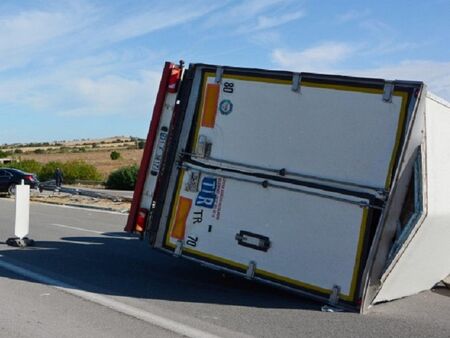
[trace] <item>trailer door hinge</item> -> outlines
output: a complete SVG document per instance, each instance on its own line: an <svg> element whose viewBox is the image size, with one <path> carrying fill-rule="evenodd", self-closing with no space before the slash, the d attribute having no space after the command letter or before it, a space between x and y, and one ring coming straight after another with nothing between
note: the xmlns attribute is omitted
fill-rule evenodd
<svg viewBox="0 0 450 338"><path fill-rule="evenodd" d="M329 298L329 304L333 306L337 305L339 301L339 297L340 291L341 290L340 286L336 285L334 285L332 289L332 291Z"/></svg>
<svg viewBox="0 0 450 338"><path fill-rule="evenodd" d="M174 257L180 257L182 255L183 245L183 241L181 240L177 240L176 245L176 247L173 254Z"/></svg>
<svg viewBox="0 0 450 338"><path fill-rule="evenodd" d="M256 262L254 261L250 261L246 272L246 278L249 279L253 279L255 274L256 268Z"/></svg>
<svg viewBox="0 0 450 338"><path fill-rule="evenodd" d="M388 102L388 103L392 102L392 97L395 86L395 84L391 81L386 81L384 87L383 97L383 101Z"/></svg>
<svg viewBox="0 0 450 338"><path fill-rule="evenodd" d="M223 75L223 73L224 71L222 67L218 67L216 68L215 81L217 83L221 83Z"/></svg>
<svg viewBox="0 0 450 338"><path fill-rule="evenodd" d="M291 86L292 91L300 93L301 79L301 74L299 73L295 73L293 74L292 83L292 88Z"/></svg>
<svg viewBox="0 0 450 338"><path fill-rule="evenodd" d="M340 292L341 290L340 286L336 285L334 285L332 289L331 293L329 297L328 304L322 306L321 311L324 312L342 312L343 310L342 308L338 307L339 299Z"/></svg>

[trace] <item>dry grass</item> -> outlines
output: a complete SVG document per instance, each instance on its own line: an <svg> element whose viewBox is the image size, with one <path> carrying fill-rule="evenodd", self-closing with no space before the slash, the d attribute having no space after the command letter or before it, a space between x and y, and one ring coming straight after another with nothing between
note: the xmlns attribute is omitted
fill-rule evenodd
<svg viewBox="0 0 450 338"><path fill-rule="evenodd" d="M82 160L90 164L94 165L105 178L114 170L124 166L135 164L139 165L144 151L140 149L117 149L116 151L120 152L121 158L117 160L111 160L110 155L112 149L106 150L90 151L78 153L57 153L43 154L27 153L19 155L21 160L25 160L32 159L42 163L46 163L52 161L59 161L63 162L77 160Z"/></svg>

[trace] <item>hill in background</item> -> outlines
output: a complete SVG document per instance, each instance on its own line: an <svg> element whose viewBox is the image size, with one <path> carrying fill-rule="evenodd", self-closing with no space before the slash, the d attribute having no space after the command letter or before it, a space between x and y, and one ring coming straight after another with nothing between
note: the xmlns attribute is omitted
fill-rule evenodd
<svg viewBox="0 0 450 338"><path fill-rule="evenodd" d="M105 179L114 169L134 164L140 165L145 140L135 137L119 136L106 138L73 140L69 141L39 142L20 144L5 144L0 147L0 157L7 157L19 161L32 159L44 164L53 161L59 161L63 162L75 160L82 160L95 166ZM120 153L120 157L115 160L110 159L113 151Z"/></svg>

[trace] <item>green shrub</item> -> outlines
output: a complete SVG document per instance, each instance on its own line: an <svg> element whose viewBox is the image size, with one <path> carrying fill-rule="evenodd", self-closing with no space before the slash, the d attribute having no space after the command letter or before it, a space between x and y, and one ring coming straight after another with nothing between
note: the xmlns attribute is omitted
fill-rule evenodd
<svg viewBox="0 0 450 338"><path fill-rule="evenodd" d="M116 170L111 173L108 178L106 182L106 187L110 189L127 190L133 190L136 183L137 176L138 172L138 165L133 165L131 166L123 167Z"/></svg>
<svg viewBox="0 0 450 338"><path fill-rule="evenodd" d="M144 149L145 145L145 141L144 140L140 140L139 142L138 140L138 149Z"/></svg>
<svg viewBox="0 0 450 338"><path fill-rule="evenodd" d="M121 156L120 152L114 151L113 150L110 154L111 161L112 160L116 160L120 158Z"/></svg>
<svg viewBox="0 0 450 338"><path fill-rule="evenodd" d="M0 150L0 158L4 158L10 156L11 154L11 152L7 152L3 151Z"/></svg>
<svg viewBox="0 0 450 338"><path fill-rule="evenodd" d="M64 174L63 165L63 163L59 161L51 161L42 166L42 167L38 175L40 180L42 181L46 181L54 179L54 175L56 168L59 168L63 170L63 174Z"/></svg>
<svg viewBox="0 0 450 338"><path fill-rule="evenodd" d="M42 164L39 162L35 160L22 160L24 161L17 162L13 162L7 165L7 167L18 169L28 173L36 173L38 176L42 168Z"/></svg>
<svg viewBox="0 0 450 338"><path fill-rule="evenodd" d="M64 163L57 161L49 162L43 166L39 174L40 181L45 181L49 180L54 179L54 175L55 171L58 167L62 170L63 174L63 182L67 184L71 184L78 180L100 181L102 177L96 168L96 167L83 161L80 160L76 161L69 161Z"/></svg>
<svg viewBox="0 0 450 338"><path fill-rule="evenodd" d="M38 148L39 149L35 149L34 152L36 154L44 154L46 151L44 149Z"/></svg>
<svg viewBox="0 0 450 338"><path fill-rule="evenodd" d="M96 167L83 161L79 160L77 161L69 161L64 163L62 167L64 178L64 182L68 183L72 183L76 180L80 180L101 181L101 175L98 171Z"/></svg>

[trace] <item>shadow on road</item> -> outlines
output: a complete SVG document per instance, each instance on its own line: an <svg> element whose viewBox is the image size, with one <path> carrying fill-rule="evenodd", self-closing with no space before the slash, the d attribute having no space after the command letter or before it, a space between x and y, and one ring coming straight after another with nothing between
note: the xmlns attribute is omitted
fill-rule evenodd
<svg viewBox="0 0 450 338"><path fill-rule="evenodd" d="M139 240L134 236L123 233L106 233L97 237L67 237L57 241L37 241L34 247L22 249L8 247L5 243L0 244L0 254L9 261L19 266L88 291L109 295L113 295L143 299L156 299L183 302L208 303L266 308L280 308L320 310L321 304L281 290L203 267L198 264L182 259L177 259L149 248L148 244ZM12 276L0 268L0 277ZM17 279L26 279L18 275Z"/></svg>

